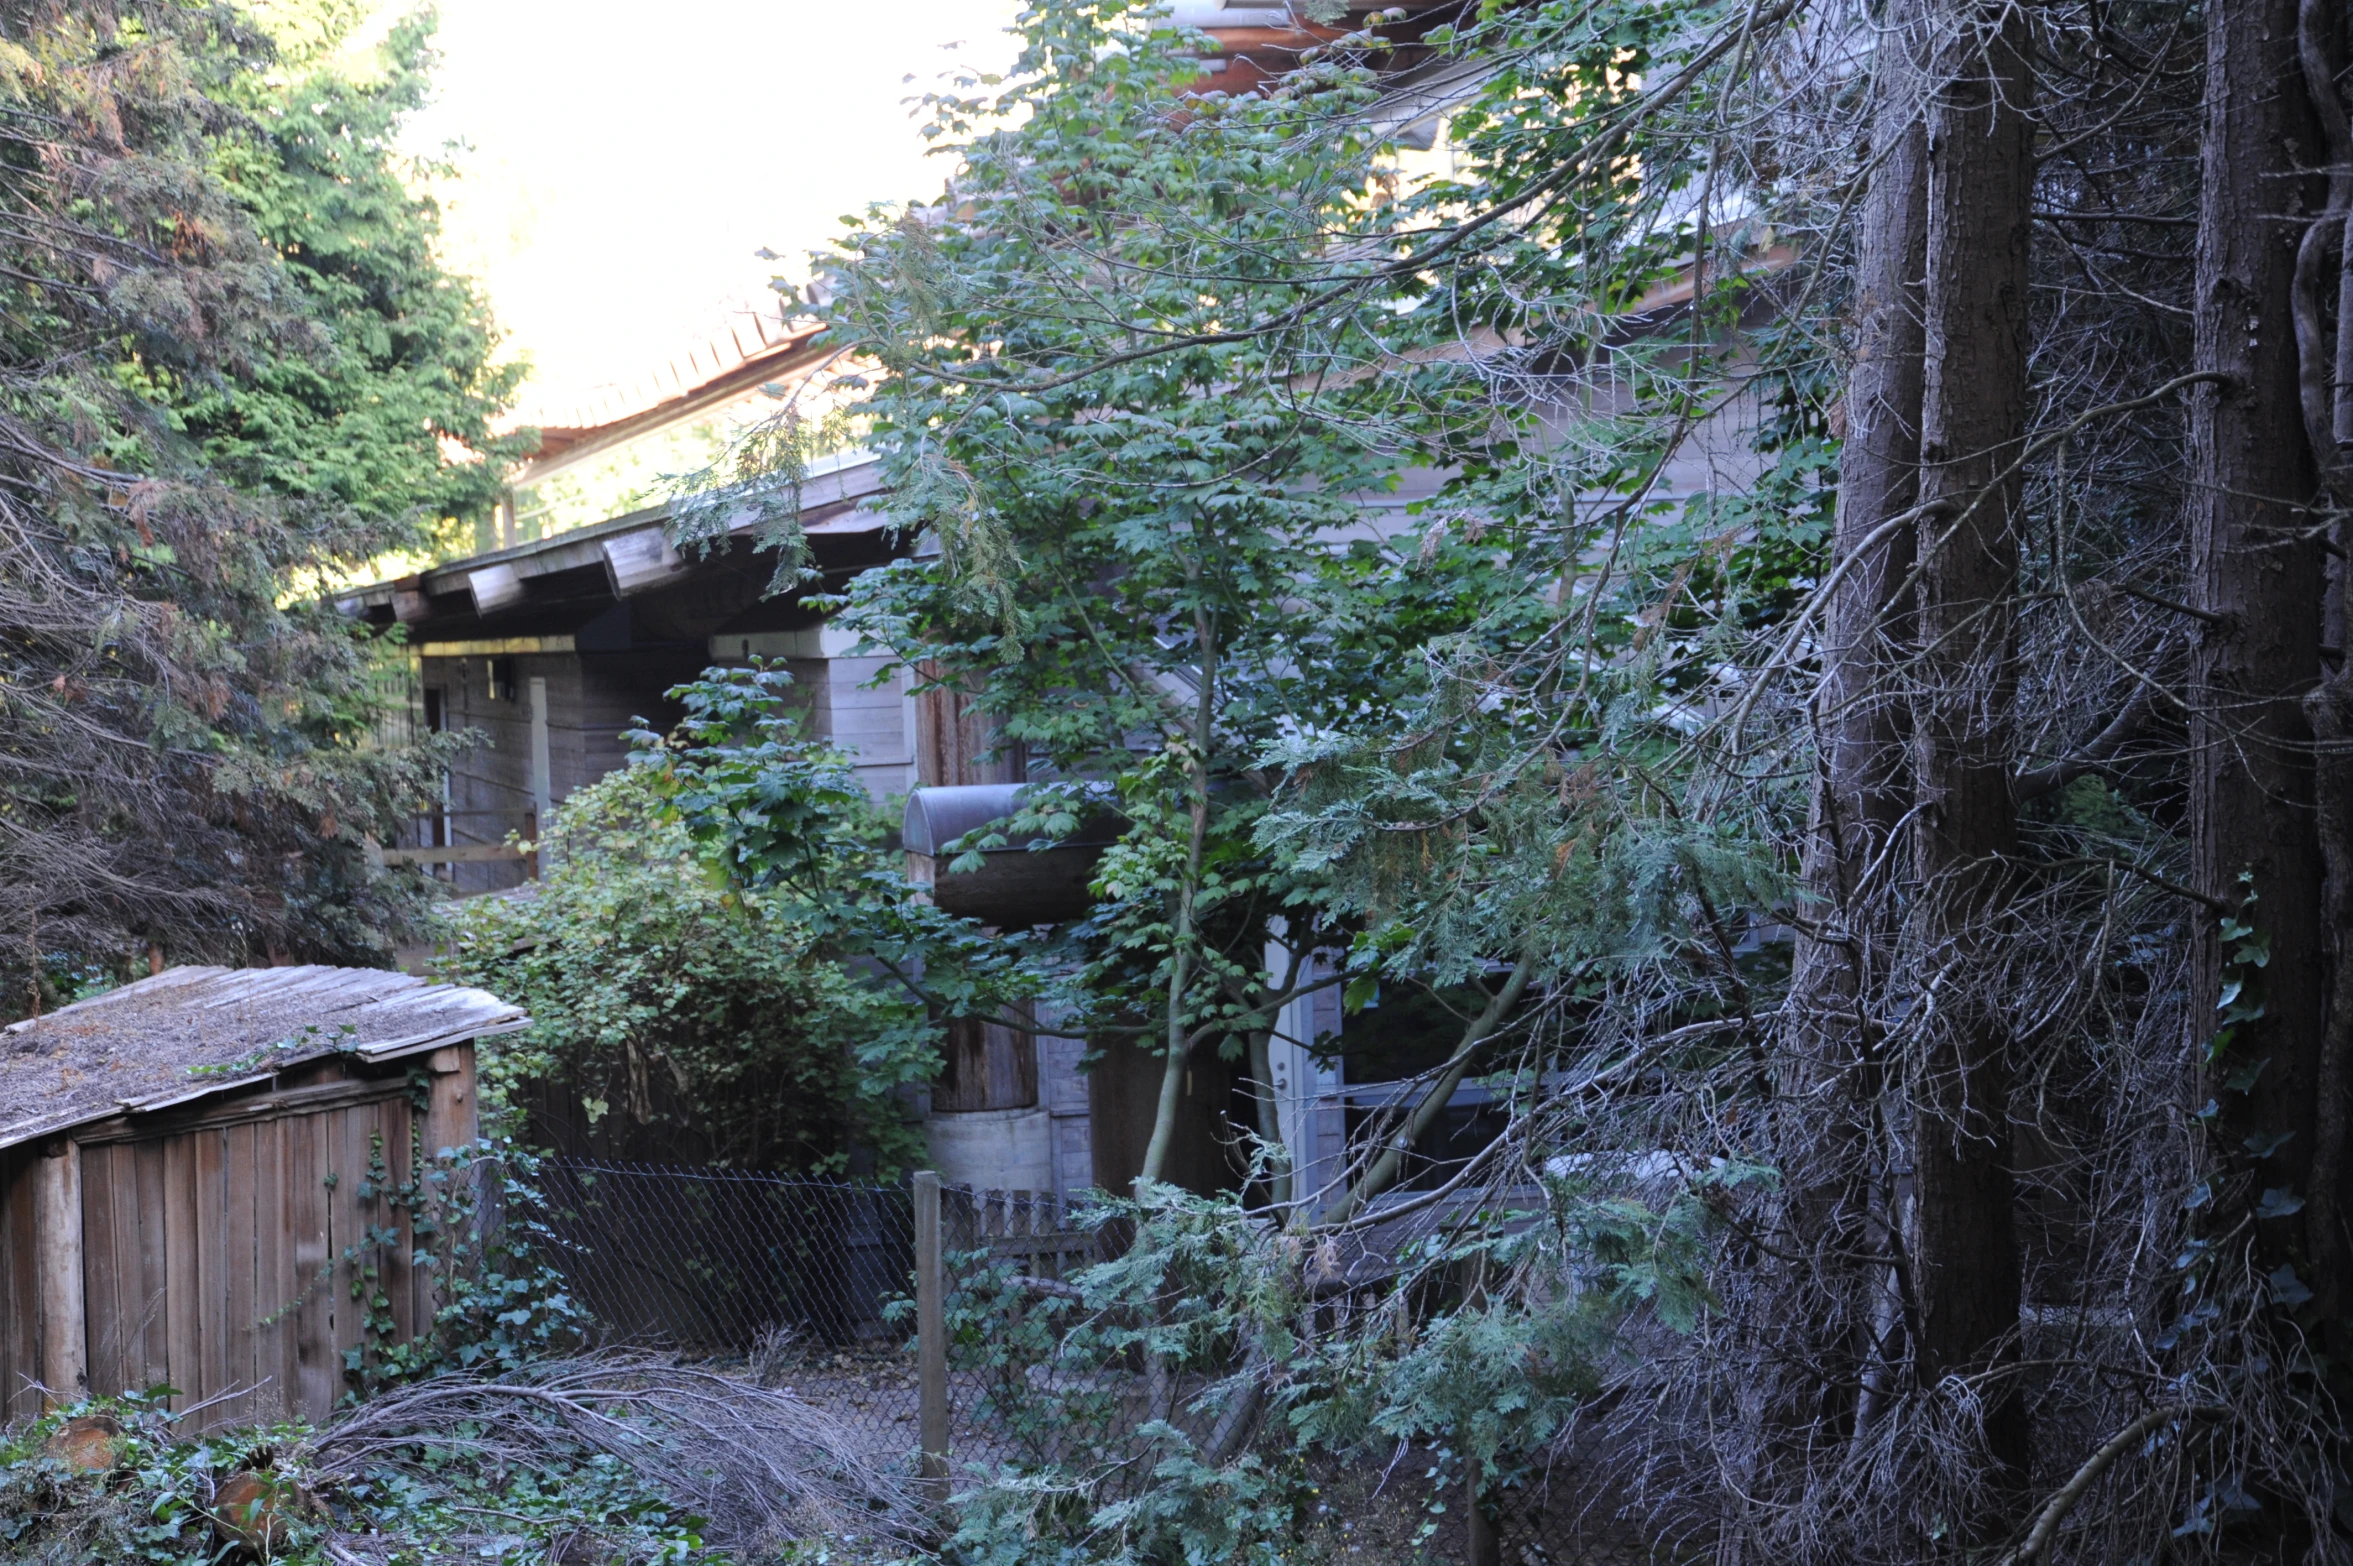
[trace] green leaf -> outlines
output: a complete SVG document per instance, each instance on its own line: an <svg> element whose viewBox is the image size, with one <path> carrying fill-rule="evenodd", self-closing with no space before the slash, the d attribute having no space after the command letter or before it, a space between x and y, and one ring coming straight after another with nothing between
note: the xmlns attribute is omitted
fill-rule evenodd
<svg viewBox="0 0 2353 1566"><path fill-rule="evenodd" d="M2258 1219L2274 1219L2288 1216L2302 1210L2304 1203L2303 1197L2283 1188L2270 1188L2263 1191L2255 1212Z"/></svg>

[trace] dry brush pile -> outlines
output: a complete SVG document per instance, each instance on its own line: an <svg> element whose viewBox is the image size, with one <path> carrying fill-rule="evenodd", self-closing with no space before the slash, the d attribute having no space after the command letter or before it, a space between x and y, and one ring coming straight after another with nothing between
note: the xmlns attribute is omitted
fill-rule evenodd
<svg viewBox="0 0 2353 1566"><path fill-rule="evenodd" d="M832 1541L895 1554L923 1525L903 1475L873 1465L830 1415L795 1397L703 1368L643 1355L615 1353L544 1361L498 1377L442 1375L380 1390L321 1429L285 1425L192 1435L155 1400L134 1398L56 1412L12 1434L0 1453L0 1558L53 1566L97 1560L214 1561L233 1557L326 1566L465 1559L541 1563L761 1561Z"/></svg>

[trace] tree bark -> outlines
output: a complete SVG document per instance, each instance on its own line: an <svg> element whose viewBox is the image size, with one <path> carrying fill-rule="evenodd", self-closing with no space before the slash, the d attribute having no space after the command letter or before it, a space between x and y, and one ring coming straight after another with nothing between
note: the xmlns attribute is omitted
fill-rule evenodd
<svg viewBox="0 0 2353 1566"><path fill-rule="evenodd" d="M1177 1132L1189 1055L1186 1000L1193 973L1194 914L1203 868L1210 803L1209 759L1213 742L1219 671L1217 630L1207 610L1195 610L1195 634L1202 653L1193 715L1192 748L1186 764L1189 822L1186 856L1171 927L1164 1068L1153 1128L1137 1183L1137 1188L1162 1181ZM1199 566L1190 565L1187 578L1198 587Z"/></svg>
<svg viewBox="0 0 2353 1566"><path fill-rule="evenodd" d="M2326 1020L2314 1067L2315 1120L2304 1222L2315 1307L2331 1354L2342 1361L2353 1348L2347 1317L2353 1298L2353 1233L2347 1229L2345 1191L2349 1134L2353 1134L2353 665L2339 650L2336 663L2305 703L2314 734L2316 823L2324 870L2323 942L2332 949L2324 1004ZM2339 14L2327 0L2299 0L2299 55L2308 102L2322 128L2328 175L2327 205L2302 235L2295 264L2294 307L2302 419L2322 485L2340 514L2353 498L2353 243L2353 120L2338 84L2342 57ZM2322 639L2343 649L2353 609L2353 568L2347 565L2353 527L2335 522L2332 600L2322 610ZM2335 331L2327 331L2326 301L2336 303Z"/></svg>
<svg viewBox="0 0 2353 1566"><path fill-rule="evenodd" d="M1927 180L1925 108L1915 42L1917 4L1891 6L1876 65L1872 168L1860 215L1852 361L1846 385L1833 562L1856 561L1825 610L1822 677L1816 704L1817 761L1803 874L1819 936L1801 936L1795 954L1789 1014L1789 1086L1777 1107L1792 1268L1789 1298L1774 1309L1804 1335L1812 1406L1786 1410L1793 1421L1844 1436L1861 1422L1885 1334L1874 1329L1871 1270L1853 1259L1888 1247L1873 1231L1873 1186L1881 1171L1871 1149L1881 1075L1874 1022L1897 922L1891 891L1905 869L1897 840L1909 805L1908 727L1898 675L1909 637L1909 576L1916 558L1916 531L1908 525L1879 535L1917 502L1923 343L1920 286L1925 264Z"/></svg>
<svg viewBox="0 0 2353 1566"><path fill-rule="evenodd" d="M2001 1527L2026 1483L2031 1446L2016 1364L2021 1283L2013 1207L2007 1017L2001 965L2018 834L2011 788L2019 483L2014 473L2027 431L2028 261L2032 219L2033 153L2026 13L1993 3L1964 13L1953 36L1940 45L1929 110L1918 636L1921 642L1914 716L1916 947L1922 990L1909 1079L1913 1176L1908 1244L1917 1308L1916 1371L1924 1387L1964 1377L1980 1398L1997 1515L1968 1520L1964 1532L1982 1536Z"/></svg>
<svg viewBox="0 0 2353 1566"><path fill-rule="evenodd" d="M2237 943L2211 918L2196 923L2186 1024L2192 1059L2210 1062L2200 1096L2216 1103L2217 1158L2247 1198L2263 1188L2306 1189L2315 1144L2318 1060L2325 1019L2322 859L2315 805L2314 737L2302 702L2321 672L2323 553L2304 510L2318 479L2302 425L2291 304L2299 228L2283 214L2313 204L2294 176L2300 150L2318 148L2318 133L2299 74L2296 0L2220 0L2210 12L2196 277L2194 366L2228 378L2198 390L2191 407L2191 480L2188 515L2191 603L2215 618L2200 621L2190 668L2190 828L2194 888L2234 908L2243 905L2269 955L2259 968L2236 962ZM2242 980L2262 1015L2233 1027L2228 1045L2211 1054L2225 978ZM2258 1265L2268 1269L2291 1260L2296 1225L2274 1218L2256 1223ZM2247 1143L2286 1134L2268 1157L2253 1161Z"/></svg>

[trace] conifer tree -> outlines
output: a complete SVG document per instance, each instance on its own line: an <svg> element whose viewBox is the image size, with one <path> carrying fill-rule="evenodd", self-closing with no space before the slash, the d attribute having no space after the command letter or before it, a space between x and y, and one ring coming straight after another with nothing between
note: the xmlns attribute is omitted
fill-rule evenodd
<svg viewBox="0 0 2353 1566"><path fill-rule="evenodd" d="M316 595L317 582L419 537L420 519L461 509L482 480L445 462L438 441L475 438L498 401L482 309L431 265L431 211L397 194L388 125L414 93L415 33L384 89L351 89L335 123L275 131L255 100L275 55L270 37L229 9L63 1L0 7L0 247L0 862L0 979L12 1008L39 1004L36 962L50 977L127 968L157 945L171 960L368 959L405 915L399 884L366 877L360 835L384 826L427 775L423 755L379 740L387 693L375 653Z"/></svg>

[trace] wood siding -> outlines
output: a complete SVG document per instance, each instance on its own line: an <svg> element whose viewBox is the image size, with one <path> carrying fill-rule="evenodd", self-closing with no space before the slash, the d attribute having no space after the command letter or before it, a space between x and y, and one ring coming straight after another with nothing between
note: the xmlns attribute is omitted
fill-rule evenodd
<svg viewBox="0 0 2353 1566"><path fill-rule="evenodd" d="M559 805L572 791L624 766L629 750L623 734L640 718L666 729L681 713L664 695L669 688L697 677L706 661L699 647L612 653L523 654L497 659L482 655L420 658L422 689L439 693L440 720L449 732L475 731L481 740L452 765L447 791L451 845L499 844L534 811L530 691L533 678L546 681L550 798ZM524 867L513 862L455 865L456 889L467 894L511 888L524 879ZM492 687L493 665L512 673L511 698Z"/></svg>
<svg viewBox="0 0 2353 1566"><path fill-rule="evenodd" d="M36 1235L34 1227L37 1149L29 1144L0 1153L0 1424L39 1413L40 1348Z"/></svg>
<svg viewBox="0 0 2353 1566"><path fill-rule="evenodd" d="M81 1162L82 1279L89 1388L100 1396L170 1385L176 1411L206 1405L197 1423L209 1428L294 1414L323 1419L346 1389L346 1353L364 1345L371 1308L386 1314L399 1341L429 1325L436 1305L431 1270L413 1267L409 1215L389 1195L412 1177L412 1134L431 1152L473 1137L472 1046L438 1050L430 1061L428 1107L420 1113L407 1067L372 1073L334 1061L284 1090L175 1111L161 1127L126 1118L77 1131ZM32 1220L36 1157L26 1148L0 1155L0 1414L12 1419L35 1413L39 1338Z"/></svg>

